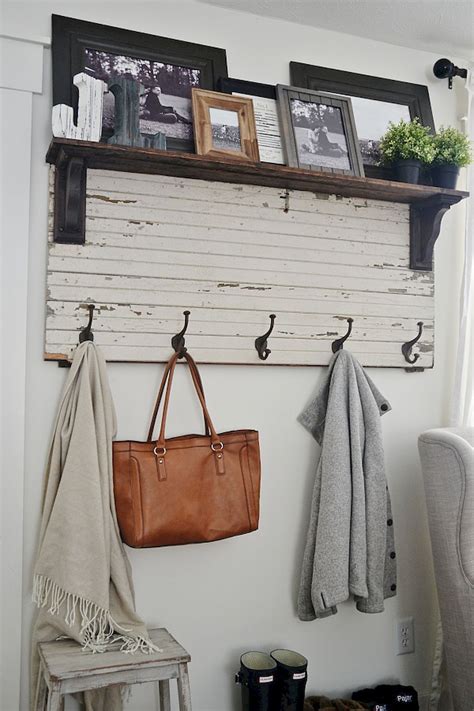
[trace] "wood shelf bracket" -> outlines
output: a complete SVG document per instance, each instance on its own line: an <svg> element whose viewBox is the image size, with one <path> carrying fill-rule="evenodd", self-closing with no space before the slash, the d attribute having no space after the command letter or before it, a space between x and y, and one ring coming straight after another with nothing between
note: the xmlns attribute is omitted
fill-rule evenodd
<svg viewBox="0 0 474 711"><path fill-rule="evenodd" d="M85 244L85 239L86 177L87 173L86 158L68 155L65 151L61 150L56 161L54 209L54 241L59 243L72 244Z"/></svg>
<svg viewBox="0 0 474 711"><path fill-rule="evenodd" d="M451 206L460 200L450 195L437 195L415 203L410 206L410 270L431 271L433 267L433 252L436 241L439 235L442 219Z"/></svg>

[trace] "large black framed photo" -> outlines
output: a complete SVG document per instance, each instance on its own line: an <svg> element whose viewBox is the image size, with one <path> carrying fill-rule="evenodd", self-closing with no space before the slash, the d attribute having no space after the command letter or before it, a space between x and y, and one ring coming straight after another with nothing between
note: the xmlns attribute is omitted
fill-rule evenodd
<svg viewBox="0 0 474 711"><path fill-rule="evenodd" d="M234 78L220 78L218 85L220 91L222 92L252 99L254 111L259 152L261 162L266 162L278 164L285 164L285 160L282 142L277 103L276 86Z"/></svg>
<svg viewBox="0 0 474 711"><path fill-rule="evenodd" d="M433 134L435 129L428 90L427 86L306 64L294 62L290 62L290 76L292 85L316 91L322 91L351 97L352 106L365 173L368 177L391 178L390 170L378 165L380 157L378 149L381 137L387 129L390 121L396 123L401 119L409 121L417 116L423 125L431 127Z"/></svg>
<svg viewBox="0 0 474 711"><path fill-rule="evenodd" d="M277 85L278 106L280 113L280 120L288 165L312 170L349 175L363 176L364 172L351 105L350 98L336 96L322 92L303 90L297 87Z"/></svg>
<svg viewBox="0 0 474 711"><path fill-rule="evenodd" d="M67 104L77 109L77 95L72 80L77 73L84 72L106 82L114 76L122 76L138 80L143 86L140 97L140 131L146 134L165 133L167 149L192 151L194 147L191 102L192 88L215 89L218 78L227 76L226 51L222 49L83 21L56 15L52 15L53 104ZM103 139L113 134L114 112L114 98L110 91L104 97Z"/></svg>

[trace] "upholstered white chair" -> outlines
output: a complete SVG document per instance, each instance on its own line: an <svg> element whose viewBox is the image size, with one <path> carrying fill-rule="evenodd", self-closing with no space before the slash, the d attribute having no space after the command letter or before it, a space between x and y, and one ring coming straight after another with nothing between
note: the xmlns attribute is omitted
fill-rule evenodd
<svg viewBox="0 0 474 711"><path fill-rule="evenodd" d="M422 466L435 573L443 634L448 683L455 711L474 711L474 448L474 429L430 429L419 437L419 449Z"/></svg>

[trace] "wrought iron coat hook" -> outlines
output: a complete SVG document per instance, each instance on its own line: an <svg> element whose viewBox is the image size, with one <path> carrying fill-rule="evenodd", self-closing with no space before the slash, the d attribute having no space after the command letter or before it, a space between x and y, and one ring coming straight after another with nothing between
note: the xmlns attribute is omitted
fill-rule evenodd
<svg viewBox="0 0 474 711"><path fill-rule="evenodd" d="M94 341L94 337L91 329L95 307L93 303L88 305L89 316L89 320L87 326L80 332L79 337L79 342L81 343L85 341Z"/></svg>
<svg viewBox="0 0 474 711"><path fill-rule="evenodd" d="M276 314L270 314L270 327L266 333L256 338L255 343L255 347L261 360L265 360L270 356L271 350L267 348L267 340L273 330L274 326L274 322L276 318Z"/></svg>
<svg viewBox="0 0 474 711"><path fill-rule="evenodd" d="M342 337L333 341L332 346L332 352L335 353L343 348L344 343L349 337L352 331L353 318L348 318L347 321L348 325L348 329L346 334Z"/></svg>
<svg viewBox="0 0 474 711"><path fill-rule="evenodd" d="M190 311L186 309L183 313L185 318L185 322L183 327L181 331L174 335L171 340L171 344L175 352L180 353L180 358L186 351L184 334L186 333L189 321Z"/></svg>
<svg viewBox="0 0 474 711"><path fill-rule="evenodd" d="M419 321L417 324L419 330L417 336L411 340L403 344L401 348L403 356L408 363L413 364L419 359L419 354L417 353L411 356L413 346L418 342L421 337L423 330L423 322Z"/></svg>

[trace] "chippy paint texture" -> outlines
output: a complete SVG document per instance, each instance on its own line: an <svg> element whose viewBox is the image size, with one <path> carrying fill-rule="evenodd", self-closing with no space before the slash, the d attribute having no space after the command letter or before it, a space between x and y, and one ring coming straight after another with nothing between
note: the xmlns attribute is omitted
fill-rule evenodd
<svg viewBox="0 0 474 711"><path fill-rule="evenodd" d="M412 352L419 353L418 367L433 366L434 273L409 270L409 209L407 205L261 187L167 177L88 170L85 245L53 244L50 230L45 357L71 356L81 330L87 323L87 303L96 304L93 327L96 340L110 361L165 361L169 358L171 336L182 328L184 309L192 311L185 341L198 361L216 363L326 365L331 357L331 341L346 332L348 316L354 319L353 332L347 345L364 366L407 367L400 345L416 336L418 320L424 323L423 337ZM260 361L254 346L255 338L267 330L269 313L276 313L275 327L268 344L272 352L267 361ZM49 221L52 225L52 189Z"/></svg>

